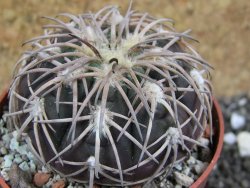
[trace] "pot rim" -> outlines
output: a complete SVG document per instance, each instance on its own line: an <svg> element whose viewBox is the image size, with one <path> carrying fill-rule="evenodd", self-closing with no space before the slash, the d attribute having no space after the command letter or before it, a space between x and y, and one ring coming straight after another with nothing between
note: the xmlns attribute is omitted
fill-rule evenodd
<svg viewBox="0 0 250 188"><path fill-rule="evenodd" d="M222 111L220 106L218 102L215 98L213 98L213 102L215 113L217 117L218 122L216 123L218 127L216 127L218 132L217 138L218 138L217 142L215 146L215 151L212 160L210 161L208 166L198 179L192 184L190 188L196 188L205 186L206 182L208 178L215 166L216 165L221 153L223 145L224 139L223 141L224 135L224 121Z"/></svg>
<svg viewBox="0 0 250 188"><path fill-rule="evenodd" d="M0 187L5 188L10 188L6 183L4 179L1 177L0 178Z"/></svg>
<svg viewBox="0 0 250 188"><path fill-rule="evenodd" d="M208 166L198 179L189 187L192 188L197 188L202 187L205 185L208 178L215 166L216 165L221 153L223 145L224 131L224 121L222 112L219 104L217 100L213 97L213 102L215 113L217 117L216 117L218 121L217 123L218 127L215 128L219 129L216 131L220 132L217 134L218 136L217 144L215 146L215 151L213 157ZM8 89L6 89L1 93L0 98L0 114L1 116L2 106L8 95ZM0 186L2 186L4 188L10 188L2 177L0 177Z"/></svg>

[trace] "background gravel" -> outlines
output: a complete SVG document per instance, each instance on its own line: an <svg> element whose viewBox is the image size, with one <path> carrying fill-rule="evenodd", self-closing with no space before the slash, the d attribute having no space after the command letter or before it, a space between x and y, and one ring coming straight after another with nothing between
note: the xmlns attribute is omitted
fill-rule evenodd
<svg viewBox="0 0 250 188"><path fill-rule="evenodd" d="M222 153L216 168L213 172L208 181L207 188L250 188L250 157L241 157L239 151L237 142L231 145L224 142ZM247 131L250 132L250 99L246 95L237 96L232 98L223 99L219 100L221 105L222 110L224 115L225 125L225 134L231 132L235 134L236 136L243 131ZM231 122L232 114L234 114L237 113L245 119L245 124L237 129L233 129ZM247 140L244 141L247 142Z"/></svg>

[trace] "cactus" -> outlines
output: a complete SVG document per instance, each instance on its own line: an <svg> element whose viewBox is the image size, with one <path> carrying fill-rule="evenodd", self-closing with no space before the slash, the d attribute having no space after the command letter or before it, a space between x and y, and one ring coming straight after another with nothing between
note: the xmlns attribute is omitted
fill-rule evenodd
<svg viewBox="0 0 250 188"><path fill-rule="evenodd" d="M44 26L44 35L31 39L23 44L30 44L31 49L25 52L17 63L9 93L9 116L18 131L18 138L24 138L37 158L62 176L77 182L88 183L91 187L94 183L105 185L126 186L148 182L163 174L169 174L173 166L184 159L192 150L195 145L203 145L197 141L203 134L206 128L211 128L212 123L211 110L212 103L210 77L209 70L211 68L189 44L187 40L194 40L189 34L190 30L180 33L175 31L171 19L157 19L147 14L131 10L131 4L123 17L115 6L107 6L95 13L76 15L64 13L55 18L47 17L52 23Z"/></svg>

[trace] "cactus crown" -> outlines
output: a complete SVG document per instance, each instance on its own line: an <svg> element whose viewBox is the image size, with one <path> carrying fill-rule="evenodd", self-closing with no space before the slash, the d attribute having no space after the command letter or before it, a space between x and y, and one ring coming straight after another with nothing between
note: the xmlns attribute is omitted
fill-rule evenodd
<svg viewBox="0 0 250 188"><path fill-rule="evenodd" d="M76 16L68 13L60 14L59 17L66 17L69 21L63 21L58 18L45 17L54 23L44 26L44 35L29 40L24 44L30 44L33 49L25 52L23 56L18 62L10 91L9 115L13 120L19 136L24 136L35 154L42 162L64 176L79 182L89 182L91 186L94 182L107 185L131 185L149 181L171 169L175 163L189 153L194 145L200 145L197 140L203 133L207 126L212 124L211 111L211 87L209 83L209 66L185 40L193 38L188 35L189 30L181 33L175 32L170 19L157 19L145 13L140 13L131 9L131 4L125 15L121 15L117 8L113 6L107 6L95 13L80 14Z"/></svg>

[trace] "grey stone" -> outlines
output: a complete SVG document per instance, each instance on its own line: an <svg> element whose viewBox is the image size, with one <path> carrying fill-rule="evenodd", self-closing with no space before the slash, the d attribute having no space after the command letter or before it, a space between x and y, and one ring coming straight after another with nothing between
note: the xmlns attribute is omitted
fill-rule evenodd
<svg viewBox="0 0 250 188"><path fill-rule="evenodd" d="M7 147L1 147L0 152L2 155L6 155L8 152L6 148Z"/></svg>
<svg viewBox="0 0 250 188"><path fill-rule="evenodd" d="M194 181L192 178L186 175L176 171L174 173L174 177L177 183L183 186L189 187Z"/></svg>

